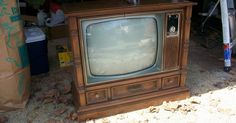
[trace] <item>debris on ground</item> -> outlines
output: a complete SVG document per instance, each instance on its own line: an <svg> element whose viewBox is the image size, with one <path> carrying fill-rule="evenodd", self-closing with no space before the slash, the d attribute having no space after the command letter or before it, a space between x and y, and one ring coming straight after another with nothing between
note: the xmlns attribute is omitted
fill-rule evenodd
<svg viewBox="0 0 236 123"><path fill-rule="evenodd" d="M78 120L78 114L76 112L72 112L68 114L67 117L68 120L74 121Z"/></svg>
<svg viewBox="0 0 236 123"><path fill-rule="evenodd" d="M192 97L188 100L193 104L200 104L201 102L199 98L200 97Z"/></svg>
<svg viewBox="0 0 236 123"><path fill-rule="evenodd" d="M149 112L152 113L158 113L160 109L156 106L150 106L149 108Z"/></svg>
<svg viewBox="0 0 236 123"><path fill-rule="evenodd" d="M179 107L181 107L180 103L179 105L178 102L170 102L166 103L168 102L163 102L162 106L164 110L173 112L177 111Z"/></svg>
<svg viewBox="0 0 236 123"><path fill-rule="evenodd" d="M66 108L62 108L60 109L59 109L53 112L54 115L57 116L61 115L67 111L67 109Z"/></svg>
<svg viewBox="0 0 236 123"><path fill-rule="evenodd" d="M227 87L229 84L226 82L218 82L214 84L213 83L214 87L221 89Z"/></svg>
<svg viewBox="0 0 236 123"><path fill-rule="evenodd" d="M5 116L0 116L0 123L6 123L8 120L9 119Z"/></svg>
<svg viewBox="0 0 236 123"><path fill-rule="evenodd" d="M220 101L220 99L211 99L209 103L211 103L209 105L213 107L217 107L219 105Z"/></svg>
<svg viewBox="0 0 236 123"><path fill-rule="evenodd" d="M63 121L59 121L54 119L51 119L46 122L47 123L65 123Z"/></svg>
<svg viewBox="0 0 236 123"><path fill-rule="evenodd" d="M179 109L180 112L184 114L188 114L186 113L191 112L198 110L192 105L189 105L183 104L185 105L181 105Z"/></svg>

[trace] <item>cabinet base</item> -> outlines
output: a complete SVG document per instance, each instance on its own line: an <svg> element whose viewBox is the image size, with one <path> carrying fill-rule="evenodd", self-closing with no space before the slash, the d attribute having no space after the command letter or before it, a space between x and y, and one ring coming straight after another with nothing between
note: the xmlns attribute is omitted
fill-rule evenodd
<svg viewBox="0 0 236 123"><path fill-rule="evenodd" d="M122 99L105 102L91 105L83 106L79 106L77 105L78 112L79 118L78 116L79 121L84 121L90 119L94 119L103 117L131 111L146 108L150 106L159 105L163 103L163 101L174 101L184 99L189 97L190 95L189 90L185 87L178 87L180 88L176 88L165 90L159 91L146 94L138 95L139 96L130 97ZM79 97L75 97L75 102L75 104L79 104L76 99ZM76 89L73 91L76 93ZM76 94L74 94L74 96L76 96Z"/></svg>

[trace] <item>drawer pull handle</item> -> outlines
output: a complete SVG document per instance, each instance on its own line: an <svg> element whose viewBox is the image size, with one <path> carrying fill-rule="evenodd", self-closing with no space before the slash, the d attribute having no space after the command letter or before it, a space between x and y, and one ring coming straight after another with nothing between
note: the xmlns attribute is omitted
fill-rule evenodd
<svg viewBox="0 0 236 123"><path fill-rule="evenodd" d="M137 92L143 90L143 86L140 84L136 85L134 85L128 86L128 91L131 92Z"/></svg>
<svg viewBox="0 0 236 123"><path fill-rule="evenodd" d="M99 94L95 94L96 99L97 98L100 98L100 95Z"/></svg>
<svg viewBox="0 0 236 123"><path fill-rule="evenodd" d="M175 81L171 80L170 79L169 83L173 83Z"/></svg>

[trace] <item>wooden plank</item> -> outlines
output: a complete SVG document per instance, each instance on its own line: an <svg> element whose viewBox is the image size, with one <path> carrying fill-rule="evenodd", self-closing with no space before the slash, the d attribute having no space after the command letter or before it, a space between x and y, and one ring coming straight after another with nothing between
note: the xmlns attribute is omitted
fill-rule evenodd
<svg viewBox="0 0 236 123"><path fill-rule="evenodd" d="M182 55L181 55L182 57L181 68L183 71L187 71L188 58L189 46L189 40L190 32L191 22L192 10L192 6L189 6L185 8L184 21L183 39L182 48ZM187 76L187 72L183 72L181 75L181 81L180 86L185 86L186 76Z"/></svg>

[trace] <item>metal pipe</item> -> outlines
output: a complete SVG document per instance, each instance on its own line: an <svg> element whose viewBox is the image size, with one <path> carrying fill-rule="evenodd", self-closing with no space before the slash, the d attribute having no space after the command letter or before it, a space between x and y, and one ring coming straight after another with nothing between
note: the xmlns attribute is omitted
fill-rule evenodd
<svg viewBox="0 0 236 123"><path fill-rule="evenodd" d="M232 43L232 39L234 39L236 35L236 24L235 13L235 9L228 9L229 21L230 35L231 41Z"/></svg>
<svg viewBox="0 0 236 123"><path fill-rule="evenodd" d="M209 18L210 18L217 7L220 2L220 0L217 1L217 2L210 13L207 17L203 22L201 25L201 30L203 33L205 24L206 23Z"/></svg>
<svg viewBox="0 0 236 123"><path fill-rule="evenodd" d="M224 50L224 69L227 73L228 72L231 70L231 51L230 46L231 48L230 37L229 22L228 8L227 5L227 0L220 0L221 10L222 27L223 32L223 36Z"/></svg>

